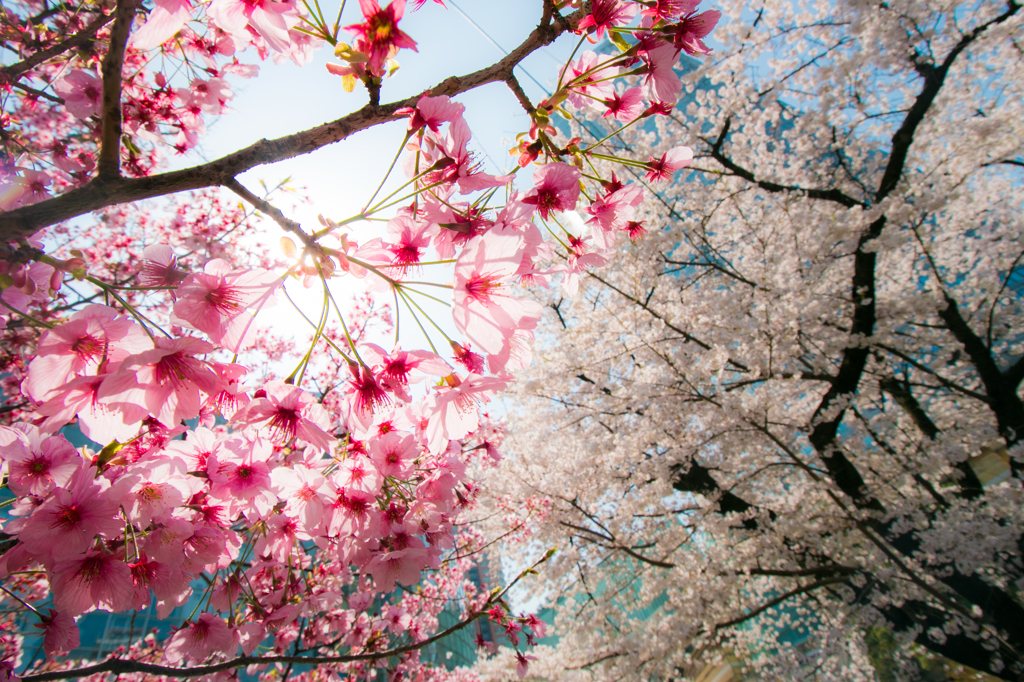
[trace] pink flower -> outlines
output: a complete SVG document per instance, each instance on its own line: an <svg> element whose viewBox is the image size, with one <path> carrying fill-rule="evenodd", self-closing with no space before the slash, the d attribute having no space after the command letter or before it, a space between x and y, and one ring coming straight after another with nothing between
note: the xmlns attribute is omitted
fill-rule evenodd
<svg viewBox="0 0 1024 682"><path fill-rule="evenodd" d="M268 442L257 439L249 442L233 441L239 447L237 451L229 448L223 448L208 461L207 472L210 482L209 496L224 503L228 508L228 514L231 518L240 510L252 520L265 518L279 501L273 491L269 465L267 461L273 452Z"/></svg>
<svg viewBox="0 0 1024 682"><path fill-rule="evenodd" d="M54 85L54 89L64 100L65 106L69 112L77 118L86 119L93 115L99 114L102 106L102 81L89 72L81 70L76 70L58 80Z"/></svg>
<svg viewBox="0 0 1024 682"><path fill-rule="evenodd" d="M533 177L534 187L521 199L522 203L536 206L545 220L549 217L550 211L566 211L574 209L580 193L580 171L573 166L563 163L551 163L540 166L534 173Z"/></svg>
<svg viewBox="0 0 1024 682"><path fill-rule="evenodd" d="M299 20L295 7L290 2L277 2L270 0L214 0L206 11L213 18L217 26L226 32L246 40L251 37L246 28L251 27L253 31L263 38L269 48L277 52L288 53L293 46L289 31Z"/></svg>
<svg viewBox="0 0 1024 682"><path fill-rule="evenodd" d="M479 163L475 162L472 154L468 149L468 143L471 138L470 128L463 118L459 117L450 123L447 134L438 144L444 157L450 160L447 166L438 172L436 177L430 176L430 182L444 181L449 182L457 182L461 195L475 191L508 184L512 179L512 175L495 176L481 172Z"/></svg>
<svg viewBox="0 0 1024 682"><path fill-rule="evenodd" d="M164 424L173 425L198 416L202 404L201 393L213 394L219 391L218 378L208 365L192 356L212 352L215 347L204 341L189 337L170 339L157 337L155 341L156 349L130 356L124 360L117 372L108 375L101 385L97 395L102 402L124 413L126 422L140 421L146 414L151 414Z"/></svg>
<svg viewBox="0 0 1024 682"><path fill-rule="evenodd" d="M438 453L447 446L447 441L460 439L474 431L478 425L478 402L487 399L495 393L505 388L506 382L496 377L486 377L470 374L463 380L453 376L448 379L450 387L438 395L427 425L427 435L431 453Z"/></svg>
<svg viewBox="0 0 1024 682"><path fill-rule="evenodd" d="M193 591L189 585L192 576L184 572L177 566L149 560L144 551L138 561L129 565L134 589L131 609L141 610L148 607L155 596L157 603L157 616L165 619L174 608L186 602Z"/></svg>
<svg viewBox="0 0 1024 682"><path fill-rule="evenodd" d="M361 538L368 539L376 537L380 532L380 519L379 514L375 513L376 502L372 497L353 491L347 491L343 489L338 492L337 497L332 506L332 512L328 528L328 535L332 537L342 535L356 535Z"/></svg>
<svg viewBox="0 0 1024 682"><path fill-rule="evenodd" d="M370 455L377 468L383 476L404 479L409 474L411 462L419 455L419 449L416 444L414 436L392 432L370 441L369 446Z"/></svg>
<svg viewBox="0 0 1024 682"><path fill-rule="evenodd" d="M492 230L470 243L463 251L456 264L453 298L453 318L457 329L470 341L484 352L493 354L500 353L506 340L517 329L532 329L541 317L543 309L537 302L511 296L507 286L521 263L522 236L514 231L496 231Z"/></svg>
<svg viewBox="0 0 1024 682"><path fill-rule="evenodd" d="M81 454L61 435L42 437L34 426L18 423L14 428L0 427L7 443L0 452L7 464L8 486L18 496L31 495L43 497L56 487L65 487L84 462Z"/></svg>
<svg viewBox="0 0 1024 682"><path fill-rule="evenodd" d="M678 48L684 50L688 55L707 54L712 50L704 44L703 40L713 29L721 17L721 12L713 9L700 14L687 16L680 22L673 39L674 45Z"/></svg>
<svg viewBox="0 0 1024 682"><path fill-rule="evenodd" d="M694 11L698 5L700 0L654 0L641 11L642 16L650 17L655 21L660 20L669 21L684 14L687 14Z"/></svg>
<svg viewBox="0 0 1024 682"><path fill-rule="evenodd" d="M115 556L91 550L86 555L59 563L54 568L51 584L54 596L54 604L60 612L73 617L97 608L115 612L131 609L134 588L129 567Z"/></svg>
<svg viewBox="0 0 1024 682"><path fill-rule="evenodd" d="M389 236L397 241L393 243L385 243L385 248L393 254L394 258L391 265L403 272L414 266L418 265L424 252L429 245L431 236L429 224L416 222L413 218L407 215L399 215L388 222Z"/></svg>
<svg viewBox="0 0 1024 682"><path fill-rule="evenodd" d="M373 498L381 491L382 483L381 474L370 459L362 455L357 454L341 462L333 477L333 481L339 489L350 495L355 494L360 497Z"/></svg>
<svg viewBox="0 0 1024 682"><path fill-rule="evenodd" d="M186 657L197 662L205 660L215 653L230 653L236 646L232 632L223 619L212 613L201 613L195 622L187 622L171 637L165 648L165 659L172 664L176 664Z"/></svg>
<svg viewBox="0 0 1024 682"><path fill-rule="evenodd" d="M130 45L138 50L148 50L161 45L174 36L190 17L191 0L154 0L154 7L144 25L132 35Z"/></svg>
<svg viewBox="0 0 1024 682"><path fill-rule="evenodd" d="M330 420L324 408L310 395L298 387L274 380L268 383L264 388L265 396L252 400L246 408L235 415L235 421L265 429L275 441L285 444L294 438L311 445L323 451L327 451L334 440L326 431L330 426Z"/></svg>
<svg viewBox="0 0 1024 682"><path fill-rule="evenodd" d="M592 0L592 12L579 23L577 30L581 31L585 28L592 27L596 28L596 38L590 38L591 42L597 42L602 38L606 30L614 26L628 24L636 14L638 8L632 2L626 3L619 0Z"/></svg>
<svg viewBox="0 0 1024 682"><path fill-rule="evenodd" d="M367 366L350 363L349 368L351 376L345 390L353 402L352 408L355 415L363 422L372 421L373 414L391 404L390 398L371 369Z"/></svg>
<svg viewBox="0 0 1024 682"><path fill-rule="evenodd" d="M449 122L462 117L466 107L459 103L452 102L448 96L430 97L424 95L418 101L414 108L404 108L396 111L396 115L410 115L410 120L408 126L408 131L417 131L425 127L430 128L433 132L437 133L441 124L445 122Z"/></svg>
<svg viewBox="0 0 1024 682"><path fill-rule="evenodd" d="M615 91L613 78L619 74L620 68L606 65L610 59L604 55L600 55L592 51L587 51L577 60L570 63L566 79L571 83L568 99L571 104L579 109L591 107L596 107L598 103L614 95Z"/></svg>
<svg viewBox="0 0 1024 682"><path fill-rule="evenodd" d="M140 326L108 306L93 304L72 315L67 322L44 333L40 338L35 357L30 364L28 375L22 386L23 391L34 400L41 401L51 391L66 383L72 375L95 374L101 362L119 362L129 355L152 348L152 343Z"/></svg>
<svg viewBox="0 0 1024 682"><path fill-rule="evenodd" d="M286 500L284 513L299 520L306 532L311 532L322 522L325 507L330 503L332 489L320 473L301 464L297 464L293 468L279 467L271 472L273 490L280 500Z"/></svg>
<svg viewBox="0 0 1024 682"><path fill-rule="evenodd" d="M612 96L604 101L607 110L603 115L604 117L611 116L620 121L630 121L639 117L643 112L643 97L641 89L638 86L627 90L621 95L613 92Z"/></svg>
<svg viewBox="0 0 1024 682"><path fill-rule="evenodd" d="M40 616L42 621L34 626L44 630L44 637L43 648L47 656L58 655L76 649L80 644L79 630L72 617L64 613L49 609L48 616Z"/></svg>
<svg viewBox="0 0 1024 682"><path fill-rule="evenodd" d="M187 475L186 466L184 460L176 459L163 459L138 464L118 482L124 480L128 483L135 478L127 495L121 502L131 520L141 529L146 529L152 521L161 522L170 517L172 511L190 499L195 494L204 488L203 482L199 479Z"/></svg>
<svg viewBox="0 0 1024 682"><path fill-rule="evenodd" d="M365 570L373 577L377 591L384 594L391 592L395 586L396 582L406 585L415 585L420 579L421 570L426 564L423 550L406 549L392 552L386 552L375 555L366 566Z"/></svg>
<svg viewBox="0 0 1024 682"><path fill-rule="evenodd" d="M595 245L600 252L608 252L615 244L615 232L623 227L633 218L635 206L639 205L643 200L644 194L643 188L638 185L628 185L613 192L598 197L586 211L595 217L588 222L597 224L598 228L593 233Z"/></svg>
<svg viewBox="0 0 1024 682"><path fill-rule="evenodd" d="M524 679L527 673L530 660L537 660L537 658L533 656L524 654L516 650L517 665L516 670L518 678Z"/></svg>
<svg viewBox="0 0 1024 682"><path fill-rule="evenodd" d="M364 23L345 27L345 29L358 36L357 49L368 54L370 70L378 76L382 73L385 60L391 55L392 49L409 48L416 50L416 42L398 28L398 23L403 17L406 0L393 0L387 7L382 9L376 0L358 0L365 19Z"/></svg>
<svg viewBox="0 0 1024 682"><path fill-rule="evenodd" d="M109 485L103 478L95 479L95 468L79 468L65 488L56 488L50 498L33 512L19 533L19 538L32 553L41 558L57 560L66 559L80 554L88 548L97 534L112 538L117 536L124 530L123 522L118 517L118 502L109 498L107 491Z"/></svg>
<svg viewBox="0 0 1024 682"><path fill-rule="evenodd" d="M188 326L206 333L213 342L234 353L252 345L256 339L256 328L253 316L246 313L247 309L254 308L258 310L273 303L275 290L282 280L274 273L261 269L232 271L227 263L220 259L215 259L206 264L204 272L189 275L177 289L178 300L174 306L174 316Z"/></svg>
<svg viewBox="0 0 1024 682"><path fill-rule="evenodd" d="M175 285L186 277L186 273L176 269L177 261L173 250L169 245L160 244L147 246L143 251L143 257L137 277L138 285L144 287L162 287Z"/></svg>
<svg viewBox="0 0 1024 682"><path fill-rule="evenodd" d="M390 387L396 384L406 385L411 382L421 381L428 376L445 376L450 373L451 369L445 361L432 352L420 350L412 351L404 351L398 346L389 354L380 347L374 344L364 344L361 350L368 358L372 358L373 366L380 366L379 378Z"/></svg>
<svg viewBox="0 0 1024 682"><path fill-rule="evenodd" d="M295 546L297 541L307 541L312 538L303 530L295 519L284 515L275 514L267 520L264 532L256 540L254 549L256 556L283 564L287 564L291 553Z"/></svg>
<svg viewBox="0 0 1024 682"><path fill-rule="evenodd" d="M653 182L667 180L677 171L689 165L693 159L693 152L691 148L684 146L679 146L668 150L659 160L649 156L647 179Z"/></svg>
<svg viewBox="0 0 1024 682"><path fill-rule="evenodd" d="M651 99L672 104L677 101L681 85L680 79L673 69L680 50L671 45L662 43L657 47L640 53L647 66L647 70L644 81Z"/></svg>

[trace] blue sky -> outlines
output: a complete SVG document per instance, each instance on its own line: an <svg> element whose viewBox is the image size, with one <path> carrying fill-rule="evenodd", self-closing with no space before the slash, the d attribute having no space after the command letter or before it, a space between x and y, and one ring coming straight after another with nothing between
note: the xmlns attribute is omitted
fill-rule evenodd
<svg viewBox="0 0 1024 682"><path fill-rule="evenodd" d="M396 56L402 67L383 84L381 100L387 102L415 95L453 75L463 75L493 64L524 40L540 20L541 1L448 0L448 9L429 1L418 12L408 12L399 26L418 42L418 52L404 50ZM297 68L291 61L278 65L269 60L260 63L260 76L251 80L232 79L236 94L230 105L233 111L213 123L197 149L173 165L180 167L219 157L261 139L286 135L336 119L365 105L367 94L360 84L351 94L343 91L341 79L328 73L324 64L336 60L328 44L316 52L313 62ZM308 155L274 165L258 167L240 177L240 181L258 194L261 180L271 187L289 176L295 186L305 187L311 203L290 209L283 202L280 208L310 231L317 228L317 213L339 220L358 212L381 180L403 139L405 126L398 122L374 128ZM529 130L529 119L505 84L491 84L459 96L474 136L471 146L489 173L510 170L516 160L507 153L517 133ZM516 74L533 102L543 98L546 94L529 76L550 87L579 38L570 34L530 56ZM295 329L297 337L307 337L308 326L284 300L276 308L261 315L261 322L277 329ZM304 293L294 281L288 288L311 317L318 317L323 293L317 286ZM403 310L402 333L403 347L427 347L423 338ZM376 235L380 227L365 224L353 226L351 236L362 243ZM341 25L359 23L362 18L357 1L348 1ZM448 309L435 304L430 312L452 334L453 330ZM343 297L351 285L348 278L332 282L332 290ZM276 242L281 233L268 221L266 238ZM326 16L336 16L337 4L321 2ZM399 170L387 184L394 189L405 179Z"/></svg>

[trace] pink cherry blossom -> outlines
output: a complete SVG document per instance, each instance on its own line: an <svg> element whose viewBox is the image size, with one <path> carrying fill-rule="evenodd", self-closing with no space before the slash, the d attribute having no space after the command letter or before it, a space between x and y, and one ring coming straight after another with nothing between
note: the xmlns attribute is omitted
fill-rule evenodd
<svg viewBox="0 0 1024 682"><path fill-rule="evenodd" d="M202 404L201 393L210 394L217 392L219 381L208 365L193 356L211 352L214 346L204 341L189 337L173 339L156 337L155 349L130 356L123 361L118 371L107 376L101 385L97 395L109 407L121 411L125 416L125 421L140 420L147 412L165 424L177 424L184 420L198 416Z"/></svg>
<svg viewBox="0 0 1024 682"><path fill-rule="evenodd" d="M129 565L134 589L131 608L139 610L149 607L152 599L156 599L158 618L164 618L176 607L184 604L192 593L190 583L192 576L182 571L178 565L166 564L148 559L143 551L138 561Z"/></svg>
<svg viewBox="0 0 1024 682"><path fill-rule="evenodd" d="M580 193L579 181L581 176L579 169L564 163L550 163L539 167L533 174L534 187L522 198L521 203L535 206L545 220L549 217L550 211L565 211L574 209Z"/></svg>
<svg viewBox="0 0 1024 682"><path fill-rule="evenodd" d="M264 396L251 401L246 409L235 415L235 421L265 430L275 440L284 443L294 438L311 445L321 450L329 450L333 439L326 431L330 426L330 421L325 410L312 396L299 388L281 381L271 381L264 388Z"/></svg>
<svg viewBox="0 0 1024 682"><path fill-rule="evenodd" d="M449 388L443 390L438 395L427 426L427 435L431 452L438 452L446 447L448 440L462 438L477 428L479 421L477 404L505 387L507 382L495 377L487 377L470 374L464 380L453 376L449 381Z"/></svg>
<svg viewBox="0 0 1024 682"><path fill-rule="evenodd" d="M234 353L251 346L256 341L256 328L253 316L246 311L252 309L258 310L273 304L275 290L282 280L274 273L264 270L231 270L227 262L216 258L205 265L204 272L190 275L180 284L177 291L178 299L174 306L174 317L193 328L205 332L213 342Z"/></svg>
<svg viewBox="0 0 1024 682"><path fill-rule="evenodd" d="M392 552L386 552L375 555L367 565L366 570L373 576L376 589L384 594L393 590L397 582L406 585L413 585L419 581L422 569L425 565L423 552L412 549L405 549Z"/></svg>
<svg viewBox="0 0 1024 682"><path fill-rule="evenodd" d="M440 126L446 122L450 122L462 117L466 107L463 104L452 102L448 96L429 97L424 95L417 102L416 107L399 109L395 114L402 115L410 115L410 120L408 126L408 131L418 131L426 126L435 133L439 132Z"/></svg>
<svg viewBox="0 0 1024 682"><path fill-rule="evenodd" d="M699 4L699 0L654 0L641 11L642 16L650 17L655 21L660 20L669 21L682 15L693 12Z"/></svg>
<svg viewBox="0 0 1024 682"><path fill-rule="evenodd" d="M386 7L382 9L376 0L359 0L360 7L365 19L365 23L348 26L344 29L358 36L357 48L368 54L370 70L376 74L382 73L385 60L389 57L393 48L410 48L416 51L416 42L397 27L398 23L403 17L406 0L394 0Z"/></svg>
<svg viewBox="0 0 1024 682"><path fill-rule="evenodd" d="M64 99L64 103L69 112L78 118L86 119L101 112L102 100L102 81L90 72L79 70L75 70L58 80L54 85L55 91Z"/></svg>
<svg viewBox="0 0 1024 682"><path fill-rule="evenodd" d="M348 494L356 494L361 497L374 497L381 491L382 483L381 473L370 459L362 455L355 455L341 462L333 477L334 483Z"/></svg>
<svg viewBox="0 0 1024 682"><path fill-rule="evenodd" d="M154 7L144 25L131 36L131 46L139 50L148 50L159 46L174 36L190 17L191 0L154 0Z"/></svg>
<svg viewBox="0 0 1024 682"><path fill-rule="evenodd" d="M188 274L177 269L177 260L172 247L164 244L148 245L143 251L143 257L137 277L138 285L144 287L163 287L175 285L187 276Z"/></svg>
<svg viewBox="0 0 1024 682"><path fill-rule="evenodd" d="M714 28L721 17L721 11L711 10L699 14L686 16L679 24L673 39L675 46L690 55L701 55L710 53L711 49L704 44L703 40Z"/></svg>
<svg viewBox="0 0 1024 682"><path fill-rule="evenodd" d="M88 548L97 534L113 538L120 534L124 528L123 521L118 518L118 502L108 496L109 483L102 479L94 479L95 471L91 467L78 469L67 484L67 488L56 488L50 498L33 512L19 533L19 538L32 553L41 558L57 560L67 559L80 554Z"/></svg>
<svg viewBox="0 0 1024 682"><path fill-rule="evenodd" d="M620 121L630 121L639 117L644 112L642 88L635 87L627 90L621 95L613 92L611 97L605 99L604 104L607 109L603 115L605 117L610 116Z"/></svg>
<svg viewBox="0 0 1024 682"><path fill-rule="evenodd" d="M43 400L47 393L67 382L75 374L95 374L101 362L118 362L129 355L152 348L152 343L138 324L109 306L93 304L72 315L67 322L44 333L37 346L36 356L29 366L28 376L21 388L34 400Z"/></svg>
<svg viewBox="0 0 1024 682"><path fill-rule="evenodd" d="M591 51L587 51L582 54L579 59L571 62L564 78L571 83L568 99L570 103L578 109L593 108L598 106L603 101L615 95L615 90L613 78L619 74L620 70L617 66L612 66L607 63L611 61L607 56Z"/></svg>
<svg viewBox="0 0 1024 682"><path fill-rule="evenodd" d="M388 433L370 442L369 451L374 464L383 476L405 478L409 472L411 462L419 455L419 449L416 444L414 436L397 433Z"/></svg>
<svg viewBox="0 0 1024 682"><path fill-rule="evenodd" d="M488 353L500 353L506 339L517 329L534 327L542 315L542 307L533 301L512 296L508 286L511 276L518 270L521 260L520 249L523 242L522 236L513 231L490 231L467 246L458 259L455 270L456 277L453 296L453 318L457 329L481 350Z"/></svg>
<svg viewBox="0 0 1024 682"><path fill-rule="evenodd" d="M679 76L675 72L673 68L678 59L679 49L669 44L660 43L657 47L640 53L646 65L646 74L644 78L644 84L651 99L667 103L675 103L678 98L681 87Z"/></svg>
<svg viewBox="0 0 1024 682"><path fill-rule="evenodd" d="M246 27L251 27L255 33L262 37L268 47L276 52L287 53L291 50L292 43L289 31L299 20L295 7L289 2L278 2L271 0L263 0L259 2L247 2L243 0L214 0L206 11L222 30L244 39L249 37Z"/></svg>
<svg viewBox="0 0 1024 682"><path fill-rule="evenodd" d="M85 555L56 564L53 570L52 586L55 605L58 611L72 617L99 608L114 612L127 610L131 607L134 588L129 567L115 555L107 554L92 549Z"/></svg>
<svg viewBox="0 0 1024 682"><path fill-rule="evenodd" d="M174 665L186 658L195 661L203 661L215 653L230 653L237 647L231 630L222 618L215 614L207 612L199 615L195 622L186 622L169 640L164 651L165 659Z"/></svg>
<svg viewBox="0 0 1024 682"><path fill-rule="evenodd" d="M34 626L44 630L43 648L47 656L58 655L76 649L80 644L79 630L73 618L65 613L49 609L48 616L41 616L41 623Z"/></svg>
<svg viewBox="0 0 1024 682"><path fill-rule="evenodd" d="M677 146L664 153L660 159L651 158L647 164L648 170L647 179L653 182L667 180L677 171L689 165L693 159L693 152L691 148L684 146Z"/></svg>
<svg viewBox="0 0 1024 682"><path fill-rule="evenodd" d="M593 27L596 31L596 36L592 38L588 37L592 42L596 42L603 38L605 31L611 27L628 24L635 16L637 11L637 6L631 2L624 2L620 0L593 0L591 14L587 15L578 25L577 30L580 31L585 28Z"/></svg>
<svg viewBox="0 0 1024 682"><path fill-rule="evenodd" d="M14 428L0 426L0 439L7 441L0 453L6 463L8 487L17 495L32 495L43 497L56 487L65 487L84 462L82 455L61 435L44 437L32 425L16 424Z"/></svg>
<svg viewBox="0 0 1024 682"><path fill-rule="evenodd" d="M284 513L300 522L307 533L312 532L322 521L325 509L331 502L333 489L324 477L318 472L300 464L291 468L281 467L276 468L270 473L274 492L279 499L286 501Z"/></svg>

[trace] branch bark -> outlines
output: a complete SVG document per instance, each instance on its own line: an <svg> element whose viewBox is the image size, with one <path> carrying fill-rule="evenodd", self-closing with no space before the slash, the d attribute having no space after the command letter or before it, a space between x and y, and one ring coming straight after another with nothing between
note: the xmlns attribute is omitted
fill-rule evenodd
<svg viewBox="0 0 1024 682"><path fill-rule="evenodd" d="M122 72L125 54L138 0L118 0L114 15L114 23L110 36L108 50L102 63L101 72L103 84L102 101L102 124L101 147L97 165L97 173L99 178L115 178L120 176L120 157L122 126L122 108L121 104L122 84Z"/></svg>

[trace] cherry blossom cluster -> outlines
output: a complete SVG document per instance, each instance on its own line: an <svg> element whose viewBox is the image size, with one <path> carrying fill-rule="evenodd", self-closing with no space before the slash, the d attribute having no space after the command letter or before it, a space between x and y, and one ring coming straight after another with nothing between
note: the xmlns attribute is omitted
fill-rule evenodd
<svg viewBox="0 0 1024 682"><path fill-rule="evenodd" d="M581 43L611 37L613 53L584 52L559 71L555 94L535 106L518 90L533 123L516 148L516 172L489 175L474 158L463 105L443 94L425 93L395 113L407 124L399 152L405 184L348 219L326 218L310 233L234 182L230 187L285 228L282 262L237 236L251 213L226 206L213 191L157 217L137 217L128 206L107 210L103 229L82 239L67 223L0 245L0 319L18 359L6 361L5 391L22 395L10 426L0 426L0 473L14 497L4 519L0 574L9 605L33 614L44 634L45 670L75 672L52 657L79 646L76 617L97 609L117 612L155 607L159 618L188 603L196 608L167 640L130 642L123 654L159 665L291 666L282 657L304 655L319 664L309 679L339 671L369 677L385 667L394 680L425 675L417 648L431 640L440 610L456 600L464 623L485 615L504 631L522 678L545 624L531 615L511 615L500 591L480 591L465 575L486 540L459 521L477 500L474 472L499 461L503 428L487 417L483 406L527 366L544 307L521 294L522 286L548 286L556 277L571 296L584 272L612 261L620 233L635 241L646 233L635 213L649 183L669 180L694 157L682 146L646 160L603 155L598 146L625 128L672 110L681 85L672 67L681 53L702 54L717 12L697 13L697 1L597 0L572 14ZM206 117L223 114L232 96L225 74L253 77L257 70L236 58L245 48L302 64L318 41L329 42L346 64L328 71L366 86L373 105L400 49L417 46L399 27L406 3L359 0L363 21L346 27L353 44L339 42L340 19L328 25L318 3L158 0L127 40L123 61L121 166L129 177L155 173L165 146L184 152L196 144ZM3 173L0 210L27 208L90 180L111 125L104 103L106 52L94 47L26 68L14 111L26 121ZM312 340L293 371L257 375L248 359L258 350L280 366L289 344L268 342L260 313L287 300L295 286L323 289L323 308L307 316ZM550 116L574 110L601 111L611 126L587 146L580 137L561 141ZM366 329L400 311L422 329L430 349L407 349ZM112 44L117 25L99 5L64 28ZM346 228L389 211L382 236L356 241ZM336 301L339 286L371 292L352 313ZM430 317L424 304L450 304L453 328ZM63 433L72 424L97 447L75 448ZM533 164L529 188L514 189L517 173ZM624 179L597 170L615 162ZM574 9L573 3L549 3L551 12ZM59 36L44 36L40 44L61 47Z"/></svg>

